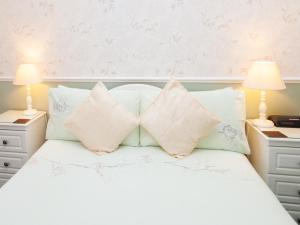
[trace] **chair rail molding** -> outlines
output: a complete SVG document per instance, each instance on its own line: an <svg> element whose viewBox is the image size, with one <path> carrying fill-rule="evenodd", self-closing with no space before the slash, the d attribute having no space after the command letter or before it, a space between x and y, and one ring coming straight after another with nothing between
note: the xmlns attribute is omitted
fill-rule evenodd
<svg viewBox="0 0 300 225"><path fill-rule="evenodd" d="M148 83L155 82L165 82L171 79L175 79L183 82L200 83L239 83L243 82L244 78L243 76L232 76L228 77L220 76L187 76L183 77L169 76L162 77L152 76L140 76L142 77L136 76L97 76L99 77L93 76L80 77L74 76L60 76L58 77L45 77L42 79L46 82L95 82L99 81L108 82L150 82ZM290 77L283 77L283 80L287 83L300 83L300 76L292 76ZM13 78L9 76L0 77L0 81L13 81Z"/></svg>

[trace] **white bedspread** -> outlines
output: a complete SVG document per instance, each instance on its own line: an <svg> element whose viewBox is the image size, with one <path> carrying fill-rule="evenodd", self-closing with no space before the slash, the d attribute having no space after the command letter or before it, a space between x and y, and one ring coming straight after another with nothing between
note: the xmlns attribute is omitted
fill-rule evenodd
<svg viewBox="0 0 300 225"><path fill-rule="evenodd" d="M96 155L84 149L79 143L63 141L47 141L37 153L29 161L0 191L0 224L7 225L171 225L291 225L295 223L260 178L243 155L233 152L213 150L197 150L190 156L183 159L174 159L156 147L139 148L135 147L122 147L116 152L101 156Z"/></svg>

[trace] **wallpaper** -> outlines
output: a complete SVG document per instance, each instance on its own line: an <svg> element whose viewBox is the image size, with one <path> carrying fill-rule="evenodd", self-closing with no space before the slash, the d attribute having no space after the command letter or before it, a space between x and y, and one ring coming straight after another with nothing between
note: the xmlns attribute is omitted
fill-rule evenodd
<svg viewBox="0 0 300 225"><path fill-rule="evenodd" d="M36 63L44 76L50 79L64 78L139 77L167 77L171 76L180 77L214 78L223 77L232 78L244 76L251 61L258 59L266 59L275 60L280 66L283 76L297 79L300 75L300 0L295 0L0 0L0 79L13 77L18 64L26 62Z"/></svg>

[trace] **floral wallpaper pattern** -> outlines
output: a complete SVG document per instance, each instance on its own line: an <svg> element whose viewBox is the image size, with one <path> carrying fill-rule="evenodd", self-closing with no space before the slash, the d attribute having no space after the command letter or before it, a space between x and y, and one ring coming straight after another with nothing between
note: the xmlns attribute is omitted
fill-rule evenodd
<svg viewBox="0 0 300 225"><path fill-rule="evenodd" d="M260 59L269 59L276 60L281 68L284 76L291 77L300 76L300 1L296 0L200 0L89 0L0 0L0 78L13 76L17 64L24 62L33 62L38 64L44 76L49 78L70 77L142 77L152 76L163 77L170 76L191 77L235 77L244 75L251 60Z"/></svg>

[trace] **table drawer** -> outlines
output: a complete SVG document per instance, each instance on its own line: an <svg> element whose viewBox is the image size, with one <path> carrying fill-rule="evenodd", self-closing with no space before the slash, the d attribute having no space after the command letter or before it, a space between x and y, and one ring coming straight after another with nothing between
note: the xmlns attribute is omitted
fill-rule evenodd
<svg viewBox="0 0 300 225"><path fill-rule="evenodd" d="M14 174L4 174L0 173L0 187L6 183L13 175Z"/></svg>
<svg viewBox="0 0 300 225"><path fill-rule="evenodd" d="M0 188L10 179L1 178L0 176Z"/></svg>
<svg viewBox="0 0 300 225"><path fill-rule="evenodd" d="M300 148L280 147L271 147L270 150L270 158L269 171L270 173L288 175L300 175Z"/></svg>
<svg viewBox="0 0 300 225"><path fill-rule="evenodd" d="M8 169L20 169L24 164L26 162L27 156L26 154L16 153L8 153L0 152L0 171L5 171L6 169L8 173L9 172Z"/></svg>
<svg viewBox="0 0 300 225"><path fill-rule="evenodd" d="M0 171L0 179L9 179L15 174L11 174L1 173Z"/></svg>
<svg viewBox="0 0 300 225"><path fill-rule="evenodd" d="M0 176L1 178L1 174L16 174L14 173L18 172L19 168L15 168L5 167L1 167L0 165Z"/></svg>
<svg viewBox="0 0 300 225"><path fill-rule="evenodd" d="M10 152L26 152L25 144L25 132L21 131L14 131L0 130L0 153L1 151Z"/></svg>
<svg viewBox="0 0 300 225"><path fill-rule="evenodd" d="M300 177L287 176L279 175L269 175L268 177L268 181L269 185L272 190L277 196L280 201L284 203L293 203L300 204Z"/></svg>
<svg viewBox="0 0 300 225"><path fill-rule="evenodd" d="M299 211L300 213L300 204L285 203L282 203L283 207L288 211Z"/></svg>
<svg viewBox="0 0 300 225"><path fill-rule="evenodd" d="M293 218L296 222L298 224L300 224L300 212L296 211L288 211L288 212Z"/></svg>

